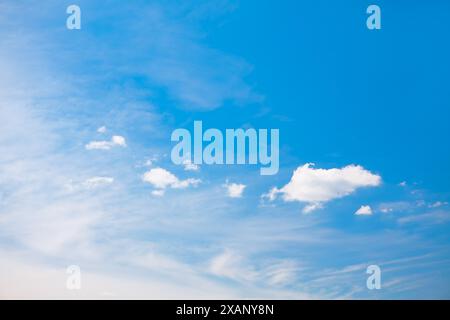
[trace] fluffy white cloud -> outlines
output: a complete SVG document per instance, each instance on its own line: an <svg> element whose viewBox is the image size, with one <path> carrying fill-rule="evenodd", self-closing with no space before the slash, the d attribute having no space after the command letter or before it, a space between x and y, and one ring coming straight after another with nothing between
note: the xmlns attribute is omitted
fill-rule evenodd
<svg viewBox="0 0 450 320"><path fill-rule="evenodd" d="M311 162L297 168L294 172L289 183L280 189L274 188L268 193L262 196L273 202L278 194L281 194L284 201L295 201L309 203L310 205L305 208L306 212L310 212L321 207L321 204L337 198L346 196L354 192L357 188L366 187L377 186L381 184L381 177L369 171L358 165L349 165L342 168L322 169L315 169Z"/></svg>
<svg viewBox="0 0 450 320"><path fill-rule="evenodd" d="M124 137L120 136L116 136L118 135L112 137L111 142L115 145L124 147L126 146L126 142Z"/></svg>
<svg viewBox="0 0 450 320"><path fill-rule="evenodd" d="M145 173L142 178L144 182L152 184L156 189L153 193L153 195L160 196L164 195L164 191L166 188L181 189L186 188L190 186L196 186L202 181L199 179L194 179L190 178L185 180L181 180L173 174L167 170L162 168L154 168Z"/></svg>
<svg viewBox="0 0 450 320"><path fill-rule="evenodd" d="M124 137L116 135L112 137L110 141L92 141L84 146L88 150L108 150L115 146L126 147L126 141Z"/></svg>
<svg viewBox="0 0 450 320"><path fill-rule="evenodd" d="M372 210L370 206L368 205L364 205L360 207L355 213L355 215L372 215Z"/></svg>
<svg viewBox="0 0 450 320"><path fill-rule="evenodd" d="M234 183L229 183L227 182L224 186L227 190L228 196L232 198L238 198L242 197L243 192L247 185Z"/></svg>

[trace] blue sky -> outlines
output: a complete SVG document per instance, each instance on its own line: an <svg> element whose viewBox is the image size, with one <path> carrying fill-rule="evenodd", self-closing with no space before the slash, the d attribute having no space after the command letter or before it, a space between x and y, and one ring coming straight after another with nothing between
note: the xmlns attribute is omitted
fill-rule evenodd
<svg viewBox="0 0 450 320"><path fill-rule="evenodd" d="M382 13L382 30L367 30L367 1L188 1L52 1L4 1L0 1L0 298L230 298L345 299L450 298L450 240L449 105L450 47L448 43L450 4L444 1L377 1ZM178 127L192 130L194 120L202 120L204 128L269 128L280 129L280 170L276 176L260 176L258 166L176 166L170 161L171 132ZM66 7L76 3L82 10L82 30L66 29ZM82 290L66 290L66 267L78 264L82 273ZM366 289L367 266L380 265L382 278L381 290Z"/></svg>

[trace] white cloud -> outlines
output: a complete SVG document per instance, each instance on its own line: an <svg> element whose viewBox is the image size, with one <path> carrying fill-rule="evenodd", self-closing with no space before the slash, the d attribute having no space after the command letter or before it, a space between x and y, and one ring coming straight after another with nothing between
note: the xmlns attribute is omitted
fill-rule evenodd
<svg viewBox="0 0 450 320"><path fill-rule="evenodd" d="M270 201L274 201L275 200L277 195L279 191L276 187L273 187L269 192L262 195L261 197L262 199L266 199Z"/></svg>
<svg viewBox="0 0 450 320"><path fill-rule="evenodd" d="M322 207L324 206L320 203L311 203L303 208L302 212L305 213L310 213L316 210L324 208Z"/></svg>
<svg viewBox="0 0 450 320"><path fill-rule="evenodd" d="M190 159L186 159L183 161L184 169L184 170L189 171L197 171L199 170L199 166L193 163L192 162Z"/></svg>
<svg viewBox="0 0 450 320"><path fill-rule="evenodd" d="M126 146L126 142L124 137L115 135L115 136L112 137L111 142L115 145L124 147Z"/></svg>
<svg viewBox="0 0 450 320"><path fill-rule="evenodd" d="M398 184L398 185L402 187L406 187L407 183L406 181L403 181Z"/></svg>
<svg viewBox="0 0 450 320"><path fill-rule="evenodd" d="M438 201L433 203L427 206L430 208L437 208L448 204L448 202L444 202Z"/></svg>
<svg viewBox="0 0 450 320"><path fill-rule="evenodd" d="M372 215L372 210L370 206L368 205L362 205L355 213L355 215Z"/></svg>
<svg viewBox="0 0 450 320"><path fill-rule="evenodd" d="M161 196L165 193L162 192L167 188L180 189L186 188L190 186L196 186L202 181L199 179L194 179L190 178L185 180L181 180L173 174L167 170L162 168L154 168L145 173L142 177L143 181L151 184L155 187L157 192L152 194L157 196Z"/></svg>
<svg viewBox="0 0 450 320"><path fill-rule="evenodd" d="M111 142L109 141L92 141L86 145L85 146L86 149L89 150L96 150L94 149L101 150L109 150L112 146Z"/></svg>
<svg viewBox="0 0 450 320"><path fill-rule="evenodd" d="M321 169L315 169L311 162L297 168L294 172L289 183L280 189L274 188L268 193L262 196L270 200L274 200L278 194L282 195L283 200L288 202L292 201L305 202L310 204L307 210L319 208L318 205L334 199L343 197L349 195L354 192L359 188L377 186L381 184L381 177L369 171L358 165L349 165L343 168Z"/></svg>
<svg viewBox="0 0 450 320"><path fill-rule="evenodd" d="M126 147L126 142L125 138L121 136L116 135L112 137L110 141L92 141L85 145L86 150L108 150L115 146Z"/></svg>
<svg viewBox="0 0 450 320"><path fill-rule="evenodd" d="M134 166L137 168L147 167L151 167L158 161L158 157L156 155L141 161L140 161Z"/></svg>
<svg viewBox="0 0 450 320"><path fill-rule="evenodd" d="M106 133L107 129L105 126L101 126L103 127L99 127L97 130L98 133Z"/></svg>
<svg viewBox="0 0 450 320"><path fill-rule="evenodd" d="M161 190L154 190L150 193L152 193L152 195L159 197L164 196L165 192L166 191L159 189Z"/></svg>
<svg viewBox="0 0 450 320"><path fill-rule="evenodd" d="M245 188L246 188L246 185L242 184L233 183L229 183L227 182L224 186L227 190L228 196L232 198L241 198Z"/></svg>

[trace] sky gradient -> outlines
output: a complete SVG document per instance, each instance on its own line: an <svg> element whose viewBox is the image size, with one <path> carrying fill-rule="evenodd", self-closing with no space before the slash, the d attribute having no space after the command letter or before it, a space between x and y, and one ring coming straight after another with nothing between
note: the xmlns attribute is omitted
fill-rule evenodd
<svg viewBox="0 0 450 320"><path fill-rule="evenodd" d="M199 1L44 1L0 0L0 298L125 299L269 298L274 299L450 299L450 144L450 58L449 30L450 6L449 1L375 1L381 9L381 30L366 29L366 9L372 1L245 1L223 0ZM172 130L183 127L191 131L197 119L207 128L280 129L280 168L276 175L262 176L258 165L174 165L170 159ZM67 7L73 3L81 7L81 30L66 29ZM72 264L81 268L82 289L68 291L66 268ZM377 264L381 270L381 290L368 290L366 267Z"/></svg>

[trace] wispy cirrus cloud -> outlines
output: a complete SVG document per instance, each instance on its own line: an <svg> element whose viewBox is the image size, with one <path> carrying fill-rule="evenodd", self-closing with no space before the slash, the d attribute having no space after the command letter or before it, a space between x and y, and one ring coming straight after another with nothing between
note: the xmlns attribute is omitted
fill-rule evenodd
<svg viewBox="0 0 450 320"><path fill-rule="evenodd" d="M420 235L397 230L358 234L333 228L316 215L299 216L287 208L259 208L251 202L255 197L254 190L267 190L253 180L237 206L226 196L241 195L244 189L240 183L227 195L222 184L226 175L210 176L203 172L168 171L163 155L156 160L152 155L167 153L167 129L177 121L171 111L177 107L204 111L217 109L227 103L242 104L260 101L260 97L245 79L252 67L241 59L206 46L202 33L192 27L205 9L182 11L159 4L120 5L107 0L100 11L96 2L82 1L82 9L88 11L92 28L69 34L63 28L59 1L45 1L38 12L24 0L2 5L0 39L0 261L0 296L8 298L242 298L318 298L364 297L365 274L361 261L375 263L415 248L426 252L435 249L436 244L423 240ZM291 188L274 189L273 198L290 196L315 210L332 199L351 194L361 187L376 185L376 175L360 167L352 178L344 178L343 168L324 170L310 167L297 177L291 177ZM83 291L76 293L63 289L66 278L65 265L79 263L83 273ZM409 268L417 280L400 285L427 288L434 282L413 269L423 267L411 261ZM101 148L120 148L120 152L86 152L86 144L97 129L96 146ZM322 180L325 192L314 195L314 185ZM176 193L167 192L164 197L149 197L148 184L153 187L152 194L161 196L169 189L177 189ZM110 133L122 133L126 140L108 139ZM148 166L148 181L142 180L142 168ZM67 181L73 181L77 188L67 193ZM154 97L167 95L168 100L161 103ZM359 182L358 174L375 180ZM435 270L426 269L431 279ZM245 176L251 180L251 172L244 171ZM189 173L197 178L181 178ZM439 260L442 266L448 266L448 262ZM108 130L98 130L104 123ZM294 187L301 187L298 194Z"/></svg>
<svg viewBox="0 0 450 320"><path fill-rule="evenodd" d="M443 210L435 210L437 211L423 213L413 214L401 217L397 219L398 223L403 224L418 223L422 225L427 225L440 224L450 222L450 212Z"/></svg>

